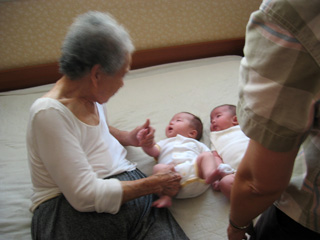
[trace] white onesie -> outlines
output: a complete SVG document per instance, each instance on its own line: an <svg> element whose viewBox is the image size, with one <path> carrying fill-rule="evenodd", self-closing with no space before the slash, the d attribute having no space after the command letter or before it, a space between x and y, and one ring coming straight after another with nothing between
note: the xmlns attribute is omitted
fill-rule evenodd
<svg viewBox="0 0 320 240"><path fill-rule="evenodd" d="M158 158L158 163L165 164L174 164L176 172L177 172L182 176L181 183L182 187L179 192L176 196L176 198L189 198L197 196L203 193L210 185L205 183L204 179L198 178L198 169L196 161L198 156L200 153L210 151L210 149L204 144L194 139L185 137L178 134L176 137L165 139L158 142L157 144L160 148L160 154Z"/></svg>
<svg viewBox="0 0 320 240"><path fill-rule="evenodd" d="M232 168L236 169L240 163L247 148L249 142L249 138L242 132L239 125L237 125L227 129L219 131L215 131L210 133L211 150L217 151L217 152L221 157L225 164L229 164Z"/></svg>

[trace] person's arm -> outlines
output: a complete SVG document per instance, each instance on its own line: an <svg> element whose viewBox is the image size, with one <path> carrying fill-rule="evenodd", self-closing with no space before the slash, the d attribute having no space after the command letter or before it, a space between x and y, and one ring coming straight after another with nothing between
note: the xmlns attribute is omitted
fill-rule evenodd
<svg viewBox="0 0 320 240"><path fill-rule="evenodd" d="M136 127L136 128L131 131L123 131L109 125L109 130L112 135L124 146L146 146L150 145L154 143L154 134L155 130L150 126L150 121L148 118L145 123L141 126ZM149 132L143 142L142 140L139 144L139 140L137 138L137 133L141 130L146 128L150 129L149 130Z"/></svg>
<svg viewBox="0 0 320 240"><path fill-rule="evenodd" d="M143 151L150 156L155 158L159 157L160 153L160 149L158 145L154 144L153 146L147 147L142 147Z"/></svg>
<svg viewBox="0 0 320 240"><path fill-rule="evenodd" d="M270 206L281 194L288 185L292 173L295 157L298 150L287 152L277 152L271 151L265 148L260 144L252 140L250 140L246 153L238 168L231 192L231 201L230 220L232 224L229 224L228 231L229 240L239 240L245 238L245 232L249 229L240 230L235 228L233 225L240 227L249 226L252 220L256 217Z"/></svg>

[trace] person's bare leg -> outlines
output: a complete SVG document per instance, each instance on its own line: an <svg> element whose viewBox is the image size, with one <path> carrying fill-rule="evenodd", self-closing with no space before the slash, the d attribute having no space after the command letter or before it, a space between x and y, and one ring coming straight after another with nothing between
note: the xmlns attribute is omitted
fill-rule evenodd
<svg viewBox="0 0 320 240"><path fill-rule="evenodd" d="M222 193L230 200L231 189L234 181L235 175L236 174L229 174L222 178L219 182L219 188ZM212 187L214 188L213 184Z"/></svg>
<svg viewBox="0 0 320 240"><path fill-rule="evenodd" d="M218 166L222 163L222 160L220 156L215 152L205 152L201 154L200 154L197 159L197 163L199 171L199 177L205 180L207 184L210 184L220 179L220 173L221 172L217 171Z"/></svg>

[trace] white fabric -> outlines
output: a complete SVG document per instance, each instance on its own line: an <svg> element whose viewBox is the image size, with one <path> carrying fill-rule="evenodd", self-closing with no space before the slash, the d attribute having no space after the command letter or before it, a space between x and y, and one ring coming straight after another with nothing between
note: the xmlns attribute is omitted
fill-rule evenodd
<svg viewBox="0 0 320 240"><path fill-rule="evenodd" d="M176 137L168 138L160 141L156 144L160 147L160 154L158 158L158 162L162 164L168 164L172 163L176 165L189 161L194 162L198 155L203 152L210 151L210 149L203 143L191 138L188 138L178 134Z"/></svg>
<svg viewBox="0 0 320 240"><path fill-rule="evenodd" d="M239 125L237 125L224 130L210 132L211 150L215 150L220 156L223 159L224 163L229 164L232 168L237 169L238 166L247 148L249 142L249 138L242 132Z"/></svg>
<svg viewBox="0 0 320 240"><path fill-rule="evenodd" d="M226 174L230 174L235 173L235 169L233 169L229 164L225 164L223 163L218 166L219 171L224 173Z"/></svg>
<svg viewBox="0 0 320 240"><path fill-rule="evenodd" d="M182 111L192 112L200 117L204 124L204 135L202 141L209 147L209 122L211 108L225 103L236 104L238 97L238 81L239 67L241 56L225 56L163 65L132 71L126 77L124 87L107 103L109 124L124 130L130 130L144 122L149 117L152 125L156 130L156 141L165 138L165 132L162 131L175 113ZM0 93L0 233L1 239L15 239L30 240L30 226L32 214L28 211L31 204L30 198L32 193L25 140L27 123L30 107L34 101L50 89L53 85L47 85L39 87ZM226 229L228 224L229 202L222 193L209 189L196 198L180 199L173 199L173 206L169 209L191 240L205 240L209 239L226 240ZM138 164L138 168L150 176L155 162L152 157L147 156L140 148L127 147L127 159Z"/></svg>
<svg viewBox="0 0 320 240"><path fill-rule="evenodd" d="M197 196L203 193L209 186L209 184L206 184L203 179L200 179L198 175L198 170L196 160L200 153L210 151L210 149L204 144L194 139L182 136L178 134L176 137L168 138L160 141L156 144L160 147L160 154L158 158L158 163L163 164L175 164L175 171L179 173L182 178L180 182L182 186L179 192L175 197L178 198L189 198Z"/></svg>
<svg viewBox="0 0 320 240"><path fill-rule="evenodd" d="M103 178L126 171L134 170L135 166L125 159L126 155L126 151L114 137L109 132L104 115L102 106L97 104L100 118L99 124L95 126L87 125L74 116L70 110L58 101L50 98L40 98L31 106L27 140L28 156L30 164L33 186L34 184L32 199L32 211L41 203L49 199L58 195L62 192L73 207L80 211L91 211L117 213L120 207L122 199L122 188L120 183L117 179L103 180Z"/></svg>

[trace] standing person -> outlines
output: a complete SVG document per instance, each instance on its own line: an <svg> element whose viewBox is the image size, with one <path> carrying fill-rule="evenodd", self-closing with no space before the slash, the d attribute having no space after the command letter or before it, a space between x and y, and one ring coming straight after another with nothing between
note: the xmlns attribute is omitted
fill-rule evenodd
<svg viewBox="0 0 320 240"><path fill-rule="evenodd" d="M203 128L202 122L199 117L187 112L181 112L174 115L167 126L165 130L167 138L160 141L155 144L148 146L143 146L143 150L149 155L155 158L159 164L154 165L153 174L157 174L165 169L170 169L174 168L182 177L181 182L182 187L176 197L177 198L189 198L198 196L208 189L213 180L213 174L221 162L220 158L215 156L206 145L199 141L201 139ZM153 203L153 206L161 208L171 206L172 201L170 196L161 194L158 200ZM146 128L138 132L137 138L141 140L145 140L150 129Z"/></svg>
<svg viewBox="0 0 320 240"><path fill-rule="evenodd" d="M179 191L181 177L170 169L148 177L138 170L135 165L126 159L126 151L123 145L138 146L137 132L145 127L151 129L142 147L153 143L154 129L149 126L149 121L129 132L119 130L108 126L103 106L123 85L123 78L130 68L131 57L134 47L127 32L108 14L97 12L89 12L78 17L71 27L63 43L59 69L63 75L49 92L35 101L31 108L27 132L27 145L29 162L33 186L32 205L31 209L34 214L32 221L32 239L188 239L185 234L167 209L151 208L154 194L174 195Z"/></svg>
<svg viewBox="0 0 320 240"><path fill-rule="evenodd" d="M265 0L258 11L252 14L247 27L246 40L240 71L240 89L237 115L241 128L250 139L247 151L238 168L231 194L230 224L228 228L228 236L230 240L246 239L245 233L249 231L252 220L263 212L255 227L251 239L268 239L272 240L283 239L320 239L320 89L320 1L314 0L307 1L299 0ZM291 178L295 161L300 147L302 147L304 160L307 170L301 178Z"/></svg>

